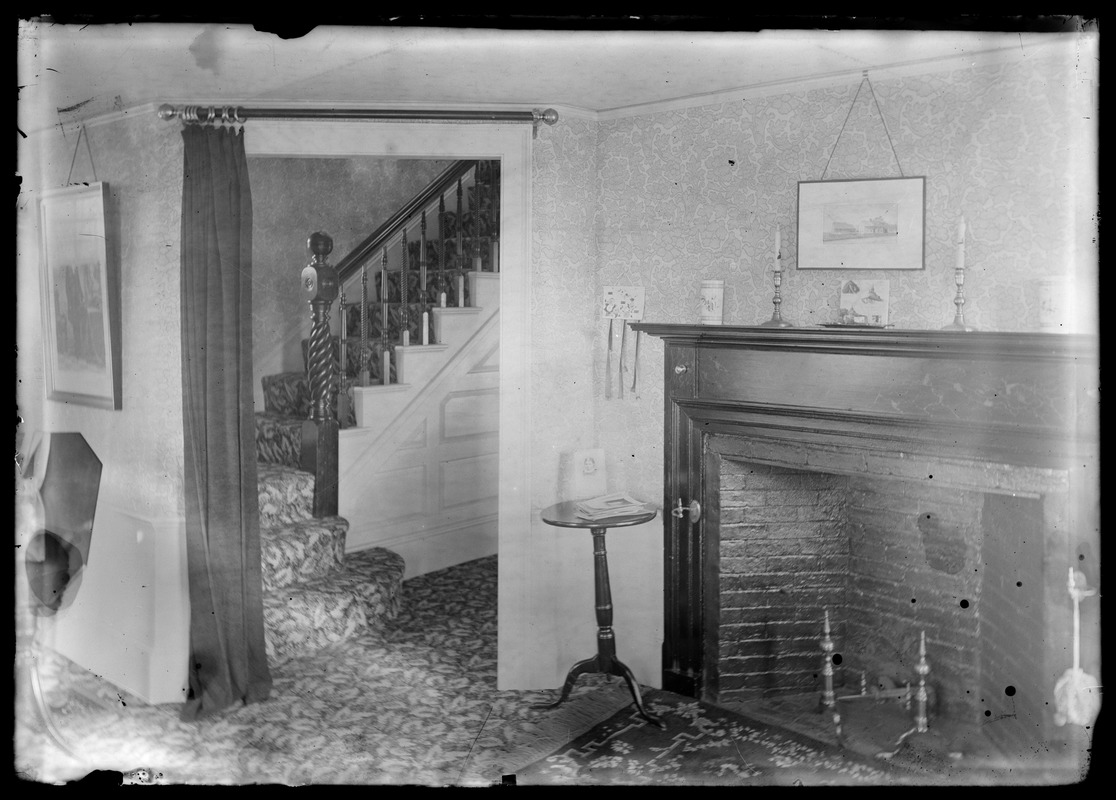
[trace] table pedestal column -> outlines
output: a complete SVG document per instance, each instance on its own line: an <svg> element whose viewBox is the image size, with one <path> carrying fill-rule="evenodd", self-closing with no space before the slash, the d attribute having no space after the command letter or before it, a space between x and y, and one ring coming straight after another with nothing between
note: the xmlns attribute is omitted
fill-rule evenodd
<svg viewBox="0 0 1116 800"><path fill-rule="evenodd" d="M578 677L583 674L601 673L622 677L628 685L640 714L649 721L665 729L665 722L648 712L644 706L639 687L630 669L616 657L615 637L612 627L613 610L605 543L606 527L591 527L594 544L594 560L596 615L598 625L597 642L597 655L578 662L571 667L558 700L549 704L536 704L534 708L555 708L567 699Z"/></svg>

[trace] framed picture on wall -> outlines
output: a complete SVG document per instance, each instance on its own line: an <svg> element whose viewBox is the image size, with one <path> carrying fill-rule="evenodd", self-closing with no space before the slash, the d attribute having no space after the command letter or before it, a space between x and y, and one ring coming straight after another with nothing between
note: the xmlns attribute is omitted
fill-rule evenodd
<svg viewBox="0 0 1116 800"><path fill-rule="evenodd" d="M40 200L42 321L47 399L117 410L121 408L120 331L118 269L108 237L106 218L108 184L100 182L44 192Z"/></svg>
<svg viewBox="0 0 1116 800"><path fill-rule="evenodd" d="M910 178L866 179L839 181L803 181L798 183L798 269L892 270L918 270L924 268L925 177Z"/></svg>

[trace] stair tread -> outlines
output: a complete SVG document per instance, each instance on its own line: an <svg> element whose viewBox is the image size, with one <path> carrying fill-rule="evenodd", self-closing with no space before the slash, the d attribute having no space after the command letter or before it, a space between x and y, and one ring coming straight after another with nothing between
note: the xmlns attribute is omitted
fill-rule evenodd
<svg viewBox="0 0 1116 800"><path fill-rule="evenodd" d="M405 566L403 558L392 551L382 548L372 548L347 555L341 568L328 574L307 579L264 592L264 606L275 608L297 597L354 598L373 605L368 609L375 615L389 614L390 619L398 610L398 598Z"/></svg>
<svg viewBox="0 0 1116 800"><path fill-rule="evenodd" d="M263 583L265 591L282 588L320 575L328 574L343 568L345 540L349 527L348 520L338 515L320 518L308 518L289 523L261 528L261 560L263 568Z"/></svg>
<svg viewBox="0 0 1116 800"><path fill-rule="evenodd" d="M313 498L315 477L312 473L288 465L265 463L259 462L257 466L258 474L258 492L261 528L292 523L312 516Z"/></svg>
<svg viewBox="0 0 1116 800"><path fill-rule="evenodd" d="M263 597L267 654L271 660L279 661L359 635L370 630L378 630L398 615L400 609L404 564L401 556L384 548L371 548L346 556L342 568L329 574L293 583L278 589L264 590Z"/></svg>

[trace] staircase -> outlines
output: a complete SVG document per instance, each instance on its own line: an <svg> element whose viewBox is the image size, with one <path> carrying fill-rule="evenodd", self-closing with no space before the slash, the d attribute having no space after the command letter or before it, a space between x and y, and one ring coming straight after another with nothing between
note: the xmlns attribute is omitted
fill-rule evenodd
<svg viewBox="0 0 1116 800"><path fill-rule="evenodd" d="M341 290L338 333L331 337L335 390L332 406L341 429L337 435L338 513L315 517L315 473L303 468L303 424L312 413L309 344L303 341L303 369L263 377L264 410L256 412L257 450L266 644L272 664L382 627L399 613L403 578L483 555L471 530L487 521L471 519L486 502L462 498L486 471L471 465L495 459L495 434L485 435L486 418L493 414L475 398L496 397L499 287L496 208L498 166L481 163L470 175L472 186L462 186L463 165L438 187L434 184L340 262L337 269ZM416 443L414 432L447 423L452 427L482 432L445 436L429 448ZM446 472L446 464L467 464L436 488L409 484L407 475ZM428 552L432 534L454 543L433 556ZM456 184L457 211L445 211L445 197ZM432 201L438 206L428 230L426 211ZM416 453L427 458L428 465L416 468ZM431 495L449 499L447 509Z"/></svg>
<svg viewBox="0 0 1116 800"><path fill-rule="evenodd" d="M383 626L399 612L404 565L401 555L380 547L345 555L348 521L339 516L312 517L314 475L299 468L302 417L293 416L283 403L287 398L275 387L288 388L284 381L270 381L267 410L256 414L258 474L265 637L268 660L272 665Z"/></svg>

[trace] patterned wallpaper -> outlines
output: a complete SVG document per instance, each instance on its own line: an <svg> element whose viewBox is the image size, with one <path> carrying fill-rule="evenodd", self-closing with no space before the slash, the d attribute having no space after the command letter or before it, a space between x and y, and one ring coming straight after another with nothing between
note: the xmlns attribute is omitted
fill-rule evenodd
<svg viewBox="0 0 1116 800"><path fill-rule="evenodd" d="M91 164L82 141L75 161L76 130L42 139L38 174L25 181L26 205L20 233L37 246L29 250L21 241L19 274L20 326L20 387L16 400L26 411L29 430L80 431L103 462L101 501L148 520L180 516L183 510L179 255L182 172L182 147L179 127L162 122L152 113L87 128ZM65 186L72 161L72 182L101 180L108 183L117 221L121 277L122 379L122 411L113 411L45 400L43 394L41 328L39 308L36 202L39 189Z"/></svg>
<svg viewBox="0 0 1116 800"><path fill-rule="evenodd" d="M310 260L306 242L310 233L321 229L333 236L334 248L328 260L334 265L402 205L453 162L449 161L365 157L349 158L291 158L249 157L249 169L253 198L254 226L253 250L254 286L254 387L259 395L261 377L278 372L302 369L301 341L310 331L309 309L299 283L299 275ZM336 321L336 305L331 316Z"/></svg>
<svg viewBox="0 0 1116 800"><path fill-rule="evenodd" d="M563 453L597 445L594 409L595 373L588 369L599 338L596 309L597 284L595 272L598 260L597 243L592 236L597 175L594 148L596 124L576 119L565 120L534 141L532 194L532 261L531 331L532 441L533 506L543 507L556 501L555 488L563 479Z"/></svg>

